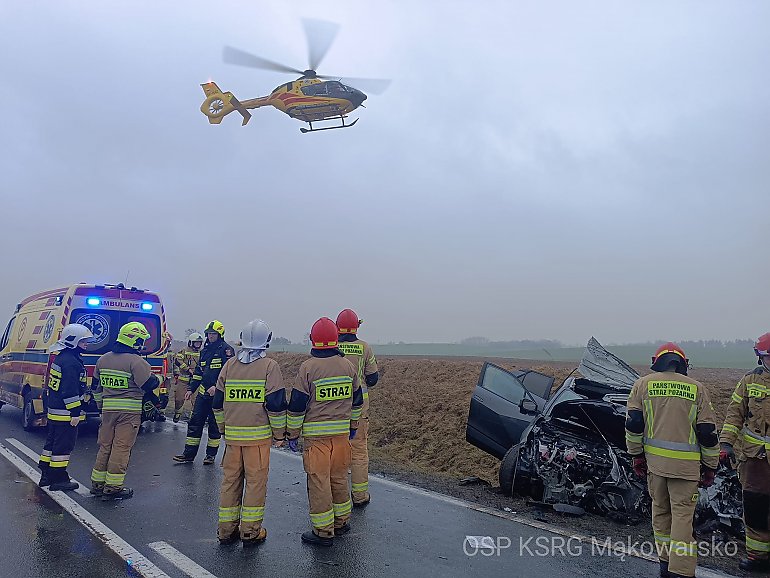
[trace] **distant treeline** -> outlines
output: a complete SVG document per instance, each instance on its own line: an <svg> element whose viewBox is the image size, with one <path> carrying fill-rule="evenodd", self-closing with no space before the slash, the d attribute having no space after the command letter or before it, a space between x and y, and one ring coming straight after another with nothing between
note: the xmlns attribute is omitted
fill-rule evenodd
<svg viewBox="0 0 770 578"><path fill-rule="evenodd" d="M527 340L491 341L482 337L472 337L463 340L459 343L400 343L373 344L376 353L381 356L393 355L434 356L467 356L489 358L507 358L550 361L578 362L583 354L583 347L566 346L557 340ZM752 368L756 362L753 351L753 340L745 339L731 341L709 340L677 341L685 350L694 367ZM635 365L649 365L652 354L662 341L642 343L615 345L604 344L609 350L628 363ZM306 352L309 346L305 344L274 343L273 350L285 351Z"/></svg>

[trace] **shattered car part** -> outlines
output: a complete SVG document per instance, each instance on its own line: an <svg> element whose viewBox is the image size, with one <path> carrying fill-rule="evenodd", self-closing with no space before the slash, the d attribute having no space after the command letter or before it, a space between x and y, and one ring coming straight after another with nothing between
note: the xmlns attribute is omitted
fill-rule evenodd
<svg viewBox="0 0 770 578"><path fill-rule="evenodd" d="M625 444L626 403L633 383L639 376L635 370L603 348L597 340L591 337L579 367L580 377L570 376L553 394L540 388L532 393L521 379L523 372L512 373L489 363L485 364L471 400L466 439L475 446L502 459L500 470L500 486L503 493L516 493L550 506L561 505L609 517L619 522L632 524L651 517L651 503L645 481L635 475ZM740 483L735 472L723 467L718 470L713 487L700 489L694 522L696 532L719 530L735 535L742 533L742 507ZM537 406L535 413L528 409Z"/></svg>

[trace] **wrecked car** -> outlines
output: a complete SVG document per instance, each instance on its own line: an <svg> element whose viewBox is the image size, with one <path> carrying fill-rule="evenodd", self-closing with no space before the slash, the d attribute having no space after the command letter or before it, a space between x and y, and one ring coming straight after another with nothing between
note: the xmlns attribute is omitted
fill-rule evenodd
<svg viewBox="0 0 770 578"><path fill-rule="evenodd" d="M645 481L634 474L625 444L626 402L632 386L640 376L634 369L602 347L597 340L591 338L578 368L579 375L571 375L554 391L554 378L534 371L508 371L492 363L485 363L471 399L465 439L480 449L500 459L499 480L502 493L529 496L537 505L576 515L590 512L630 523L650 518L650 501ZM720 466L715 483L711 488L701 489L695 519L697 532L720 530L730 534L740 534L742 509L740 485L735 472Z"/></svg>

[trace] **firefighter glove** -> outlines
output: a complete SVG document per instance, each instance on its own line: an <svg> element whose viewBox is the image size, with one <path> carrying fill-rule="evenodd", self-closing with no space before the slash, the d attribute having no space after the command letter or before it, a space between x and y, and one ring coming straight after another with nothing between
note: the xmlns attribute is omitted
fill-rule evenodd
<svg viewBox="0 0 770 578"><path fill-rule="evenodd" d="M288 442L288 446L291 451L295 453L299 451L298 446L298 438L294 438L296 439L289 439Z"/></svg>
<svg viewBox="0 0 770 578"><path fill-rule="evenodd" d="M724 442L720 444L720 450L719 459L722 464L732 469L733 464L736 462L736 458L733 447L731 444Z"/></svg>
<svg viewBox="0 0 770 578"><path fill-rule="evenodd" d="M633 457L632 466L634 473L640 478L646 478L647 474L647 465L646 458L642 455Z"/></svg>
<svg viewBox="0 0 770 578"><path fill-rule="evenodd" d="M703 488L707 488L713 485L715 478L716 470L711 468L706 467L702 467L702 470L700 480L698 486Z"/></svg>
<svg viewBox="0 0 770 578"><path fill-rule="evenodd" d="M155 421L159 414L160 413L158 409L155 404L148 400L144 402L144 411L146 419L150 421Z"/></svg>
<svg viewBox="0 0 770 578"><path fill-rule="evenodd" d="M73 427L77 427L80 421L80 417L78 416L74 416L76 417L71 417L70 424Z"/></svg>

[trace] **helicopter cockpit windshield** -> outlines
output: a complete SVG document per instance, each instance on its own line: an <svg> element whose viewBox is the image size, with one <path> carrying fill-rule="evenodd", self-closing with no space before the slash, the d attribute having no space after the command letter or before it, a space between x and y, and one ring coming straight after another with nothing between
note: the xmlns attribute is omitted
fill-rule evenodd
<svg viewBox="0 0 770 578"><path fill-rule="evenodd" d="M309 85L301 88L302 93L307 96L337 96L335 95L347 96L353 91L338 81L328 81Z"/></svg>

